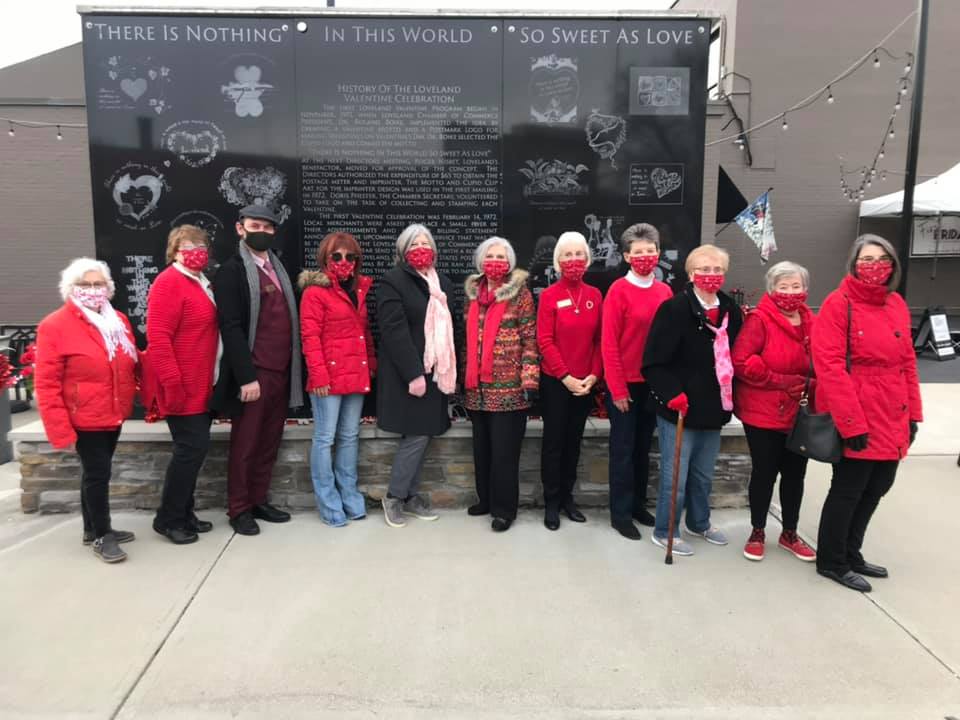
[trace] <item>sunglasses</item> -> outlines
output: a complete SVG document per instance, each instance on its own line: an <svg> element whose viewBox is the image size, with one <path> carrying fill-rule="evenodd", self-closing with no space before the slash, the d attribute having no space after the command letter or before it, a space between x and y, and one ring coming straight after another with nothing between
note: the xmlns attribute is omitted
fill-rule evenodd
<svg viewBox="0 0 960 720"><path fill-rule="evenodd" d="M335 262L340 262L344 260L344 259L350 262L354 262L358 260L358 255L353 253L349 253L333 252L330 257Z"/></svg>

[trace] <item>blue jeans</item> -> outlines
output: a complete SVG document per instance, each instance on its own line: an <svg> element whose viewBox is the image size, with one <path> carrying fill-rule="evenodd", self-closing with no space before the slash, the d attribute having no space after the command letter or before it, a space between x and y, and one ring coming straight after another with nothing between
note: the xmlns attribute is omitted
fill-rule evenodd
<svg viewBox="0 0 960 720"><path fill-rule="evenodd" d="M685 509L687 529L701 534L710 528L710 512L709 499L716 460L720 446L720 430L705 430L685 429L682 440L675 526L675 537L679 537L681 514ZM657 537L666 538L669 532L669 520L674 451L676 439L676 425L658 416L657 420L658 436L661 456L659 489L654 533Z"/></svg>
<svg viewBox="0 0 960 720"><path fill-rule="evenodd" d="M311 474L318 509L322 520L330 525L339 526L345 524L348 519L357 519L366 515L364 496L357 490L358 476L357 470L359 429L363 400L363 394L335 395L321 397L311 394L314 428L310 460ZM332 450L336 439L335 460Z"/></svg>

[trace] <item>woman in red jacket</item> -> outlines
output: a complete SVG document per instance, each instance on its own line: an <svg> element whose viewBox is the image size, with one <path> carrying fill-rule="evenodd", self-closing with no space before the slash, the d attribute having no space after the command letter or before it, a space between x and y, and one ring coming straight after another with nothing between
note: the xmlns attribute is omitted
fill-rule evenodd
<svg viewBox="0 0 960 720"><path fill-rule="evenodd" d="M298 281L303 293L300 311L301 333L308 371L307 389L310 395L313 412L314 428L311 456L311 472L318 509L323 522L334 527L346 525L349 520L359 520L366 516L364 497L357 488L358 439L364 395L371 390L371 378L376 368L374 345L368 324L366 303L372 280L359 272L363 255L357 240L350 233L336 232L325 237L318 249L318 271L303 271ZM336 458L330 451L336 442Z"/></svg>
<svg viewBox="0 0 960 720"><path fill-rule="evenodd" d="M794 263L785 260L772 266L766 274L766 292L755 310L749 314L734 344L732 358L737 381L734 385L734 412L743 423L752 461L749 497L753 530L744 548L744 557L758 562L764 558L765 527L774 485L779 474L783 529L778 545L804 561L813 561L816 553L796 534L803 493L807 459L785 448L787 436L794 424L800 401L809 380L808 397L812 397L814 384L809 346L814 316L806 304L809 281L809 271Z"/></svg>
<svg viewBox="0 0 960 720"><path fill-rule="evenodd" d="M209 449L211 419L209 405L222 351L217 320L217 311L210 283L203 272L209 262L209 240L206 231L191 225L181 225L169 232L166 256L168 267L158 275L149 292L146 330L148 349L145 359L144 405L152 416L166 419L173 441L172 455L166 471L160 506L153 521L153 529L176 544L187 544L197 541L198 533L211 531L212 523L199 519L194 512L194 494L198 475Z"/></svg>
<svg viewBox="0 0 960 720"><path fill-rule="evenodd" d="M888 575L886 568L866 562L861 552L867 525L881 498L892 487L900 460L906 456L923 416L909 311L903 298L894 291L902 275L898 257L890 243L877 235L861 235L853 244L847 265L848 274L822 304L813 332L813 358L818 380L817 409L830 412L844 443L844 458L834 465L830 490L822 508L818 539L817 572L851 589L866 592L872 588L864 576L884 578Z"/></svg>
<svg viewBox="0 0 960 720"><path fill-rule="evenodd" d="M601 374L602 362L600 349L602 296L599 290L583 283L583 277L592 260L588 244L583 235L575 231L561 234L554 249L553 264L561 279L544 290L540 296L537 318L537 339L542 357L540 377L540 401L543 426L541 469L545 507L544 525L551 530L558 530L560 508L573 522L586 522L574 501L573 493L585 423L592 406L593 390Z"/></svg>
<svg viewBox="0 0 960 720"><path fill-rule="evenodd" d="M82 466L81 503L84 527L83 543L93 545L93 553L105 562L119 562L127 557L118 544L134 540L134 533L112 529L109 504L109 485L113 456L123 421L131 414L136 388L137 351L129 322L125 316L115 311L109 301L115 290L108 265L89 258L78 258L61 273L60 289L65 305L46 317L38 326L37 337L35 388L40 415L48 440L54 448L78 452Z"/></svg>
<svg viewBox="0 0 960 720"><path fill-rule="evenodd" d="M623 536L634 541L642 537L633 520L650 527L654 525L654 516L645 508L649 469L649 452L657 415L647 406L649 391L641 370L646 339L657 310L673 294L669 286L656 279L654 272L659 260L660 244L659 231L653 226L643 222L628 227L621 236L621 251L631 269L611 286L604 301L601 345L604 371L607 388L607 406L610 423L609 458L609 484L611 525Z"/></svg>

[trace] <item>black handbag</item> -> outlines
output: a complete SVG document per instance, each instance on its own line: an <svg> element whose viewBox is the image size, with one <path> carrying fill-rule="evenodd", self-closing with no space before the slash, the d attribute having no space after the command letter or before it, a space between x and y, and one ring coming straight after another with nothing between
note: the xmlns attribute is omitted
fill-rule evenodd
<svg viewBox="0 0 960 720"><path fill-rule="evenodd" d="M795 423L786 440L786 448L795 453L813 460L828 463L836 463L843 458L843 442L830 413L810 413L808 396L811 377L813 373L812 360L811 356L811 366L800 401ZM849 374L851 361L850 354L850 335L851 306L848 300L848 314L846 361L846 369Z"/></svg>

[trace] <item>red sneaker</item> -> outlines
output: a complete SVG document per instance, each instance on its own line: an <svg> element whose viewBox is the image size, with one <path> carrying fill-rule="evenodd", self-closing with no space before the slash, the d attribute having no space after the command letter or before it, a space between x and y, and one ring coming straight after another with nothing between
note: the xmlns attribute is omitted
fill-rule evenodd
<svg viewBox="0 0 960 720"><path fill-rule="evenodd" d="M780 536L779 541L779 546L791 553L800 560L807 562L811 562L816 559L816 555L815 551L801 539L795 531L783 531Z"/></svg>
<svg viewBox="0 0 960 720"><path fill-rule="evenodd" d="M749 538L744 547L743 555L748 559L755 561L761 561L764 556L765 530L754 528Z"/></svg>

